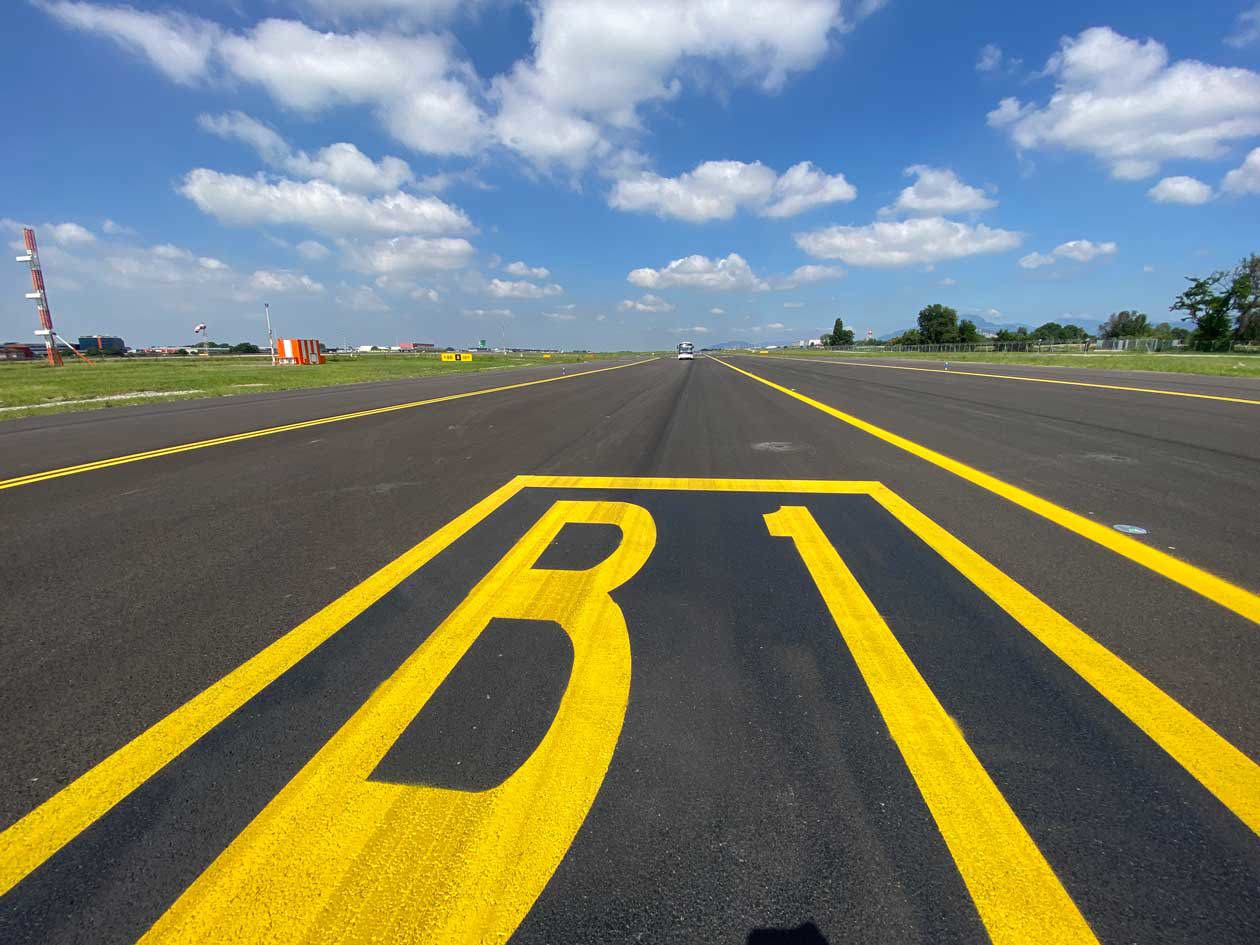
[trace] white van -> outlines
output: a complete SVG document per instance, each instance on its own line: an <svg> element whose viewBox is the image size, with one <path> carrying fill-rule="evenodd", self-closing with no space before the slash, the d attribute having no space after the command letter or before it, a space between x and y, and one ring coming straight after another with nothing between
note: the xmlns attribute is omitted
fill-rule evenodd
<svg viewBox="0 0 1260 945"><path fill-rule="evenodd" d="M677 360L690 360L694 359L694 344L690 342L682 342L677 345Z"/></svg>

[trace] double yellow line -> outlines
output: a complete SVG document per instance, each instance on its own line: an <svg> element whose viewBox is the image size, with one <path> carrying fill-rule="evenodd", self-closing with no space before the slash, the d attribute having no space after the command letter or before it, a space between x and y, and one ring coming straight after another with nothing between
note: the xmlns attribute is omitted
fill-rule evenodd
<svg viewBox="0 0 1260 945"><path fill-rule="evenodd" d="M513 384L449 395L309 420L182 444L29 474L0 481L0 491L72 475L266 436L350 420L374 416L473 397L519 389L616 370L643 364L656 359L650 358L629 363Z"/></svg>
<svg viewBox="0 0 1260 945"><path fill-rule="evenodd" d="M899 435L717 358L711 358L716 362L900 449L1085 538L1256 623L1260 623L1260 597L1208 572L959 461Z"/></svg>

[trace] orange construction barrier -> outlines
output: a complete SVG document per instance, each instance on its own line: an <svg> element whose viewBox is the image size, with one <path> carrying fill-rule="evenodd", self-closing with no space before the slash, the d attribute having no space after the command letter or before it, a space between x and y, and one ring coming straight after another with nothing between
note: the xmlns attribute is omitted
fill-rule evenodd
<svg viewBox="0 0 1260 945"><path fill-rule="evenodd" d="M320 349L320 341L310 339L282 339L276 339L276 355L279 363L305 364L324 364L326 359Z"/></svg>

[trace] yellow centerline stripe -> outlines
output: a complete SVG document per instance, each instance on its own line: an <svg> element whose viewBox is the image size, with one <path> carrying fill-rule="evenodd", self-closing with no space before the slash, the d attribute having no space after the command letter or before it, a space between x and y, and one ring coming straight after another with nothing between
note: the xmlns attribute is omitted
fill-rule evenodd
<svg viewBox="0 0 1260 945"><path fill-rule="evenodd" d="M974 371L937 369L911 366L882 364L845 360L827 360L781 356L778 360L789 360L807 363L842 364L846 366L854 366L988 378L1099 389L1142 393L1218 401L1260 406L1260 400L1196 393L1068 380L1008 375Z"/></svg>
<svg viewBox="0 0 1260 945"><path fill-rule="evenodd" d="M954 860L994 945L1098 945L1098 940L1054 872L965 739L845 563L805 507L785 506L764 517L771 535L792 539L852 656Z"/></svg>
<svg viewBox="0 0 1260 945"><path fill-rule="evenodd" d="M920 444L717 358L711 358L716 362L909 453L1106 548L1256 623L1260 623L1260 597L1230 582L1004 481Z"/></svg>
<svg viewBox="0 0 1260 945"><path fill-rule="evenodd" d="M182 444L24 475L0 481L0 491L53 479L115 466L302 429L453 401L478 396L514 390L611 371L643 364L656 359L650 358L629 363L513 384L443 396L309 420Z"/></svg>

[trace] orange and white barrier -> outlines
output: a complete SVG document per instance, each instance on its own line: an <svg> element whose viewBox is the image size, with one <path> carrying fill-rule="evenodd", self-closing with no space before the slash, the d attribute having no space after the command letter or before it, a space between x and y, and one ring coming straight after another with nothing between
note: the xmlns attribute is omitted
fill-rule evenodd
<svg viewBox="0 0 1260 945"><path fill-rule="evenodd" d="M308 364L325 364L325 358L320 349L320 341L310 339L282 339L276 339L276 355L279 363Z"/></svg>

